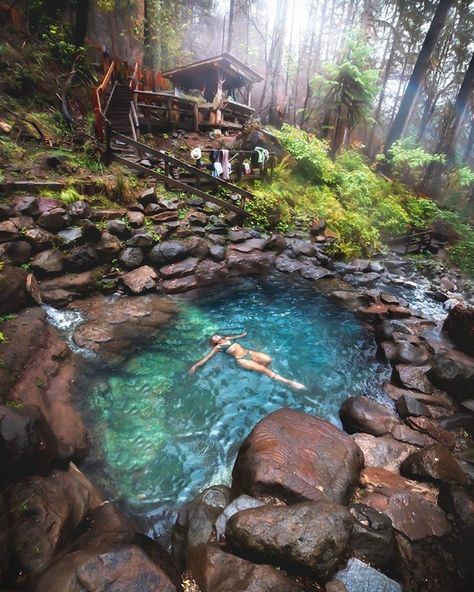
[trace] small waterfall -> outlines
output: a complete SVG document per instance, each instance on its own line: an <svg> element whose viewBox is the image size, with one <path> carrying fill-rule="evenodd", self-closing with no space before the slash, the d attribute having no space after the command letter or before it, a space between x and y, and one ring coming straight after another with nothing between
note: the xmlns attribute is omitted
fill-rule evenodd
<svg viewBox="0 0 474 592"><path fill-rule="evenodd" d="M42 307L46 313L48 321L52 326L56 328L73 352L81 355L87 358L94 358L95 356L94 352L86 348L82 348L77 346L73 339L73 335L76 328L80 325L85 322L85 317L80 311L72 309L57 309L49 305L43 304Z"/></svg>

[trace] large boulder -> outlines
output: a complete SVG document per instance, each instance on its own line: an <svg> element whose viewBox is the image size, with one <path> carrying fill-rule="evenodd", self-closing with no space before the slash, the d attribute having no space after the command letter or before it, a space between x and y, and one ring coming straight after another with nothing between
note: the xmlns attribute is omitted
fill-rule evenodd
<svg viewBox="0 0 474 592"><path fill-rule="evenodd" d="M48 423L39 408L34 406L12 405L0 405L0 464L2 468L0 476L0 482L9 480L15 477L38 473L46 471L57 456L58 448L58 442Z"/></svg>
<svg viewBox="0 0 474 592"><path fill-rule="evenodd" d="M27 290L26 284L27 280L27 272L20 268L5 265L0 271L0 315L16 311L26 306L31 303L31 298Z"/></svg>
<svg viewBox="0 0 474 592"><path fill-rule="evenodd" d="M178 278L186 276L194 273L198 264L198 259L191 257L185 259L175 263L170 264L160 268L160 274L163 278L167 279Z"/></svg>
<svg viewBox="0 0 474 592"><path fill-rule="evenodd" d="M363 461L362 453L353 440L343 432L325 420L295 410L284 408L270 414L258 423L241 446L232 474L232 488L234 497L244 492L252 496L269 495L276 496L289 502L308 500L317 501L322 500L343 503L347 502L358 477Z"/></svg>
<svg viewBox="0 0 474 592"><path fill-rule="evenodd" d="M163 241L151 249L152 250L148 253L148 257L153 265L157 267L160 267L166 264L177 262L188 257L190 248L185 242L175 241Z"/></svg>
<svg viewBox="0 0 474 592"><path fill-rule="evenodd" d="M227 266L232 275L238 276L257 275L268 273L271 268L275 259L275 254L270 251L253 251L249 253L245 253L229 249L228 248L227 261Z"/></svg>
<svg viewBox="0 0 474 592"><path fill-rule="evenodd" d="M142 249L138 247L127 247L121 252L119 257L119 261L123 268L127 270L132 270L137 268L141 266L144 258L144 255Z"/></svg>
<svg viewBox="0 0 474 592"><path fill-rule="evenodd" d="M264 505L264 502L250 496L244 494L234 499L229 505L227 505L224 509L215 522L216 536L218 542L223 538L228 520L235 514L240 511Z"/></svg>
<svg viewBox="0 0 474 592"><path fill-rule="evenodd" d="M205 286L218 284L223 282L227 279L228 273L225 265L206 259L198 264L195 274L197 284L200 286Z"/></svg>
<svg viewBox="0 0 474 592"><path fill-rule="evenodd" d="M447 447L440 444L435 444L414 453L407 457L402 464L400 469L402 474L420 479L434 480L452 484L467 484L469 480L457 461Z"/></svg>
<svg viewBox="0 0 474 592"><path fill-rule="evenodd" d="M460 304L451 309L443 325L443 329L457 346L463 351L471 355L474 355L474 307L466 307Z"/></svg>
<svg viewBox="0 0 474 592"><path fill-rule="evenodd" d="M49 279L45 279L40 282L41 293L43 301L54 306L64 306L68 304L73 300L92 292L97 288L97 284L104 274L105 269L101 267L76 274L72 273Z"/></svg>
<svg viewBox="0 0 474 592"><path fill-rule="evenodd" d="M66 258L66 264L69 270L76 272L80 272L92 269L99 264L99 260L97 252L94 246L87 244L71 249Z"/></svg>
<svg viewBox="0 0 474 592"><path fill-rule="evenodd" d="M377 567L386 567L391 565L394 560L396 547L394 530L390 518L371 507L360 503L350 506L350 512L354 520L350 540L350 545L352 552L365 559Z"/></svg>
<svg viewBox="0 0 474 592"><path fill-rule="evenodd" d="M474 358L462 352L452 351L438 353L434 357L433 364L429 374L430 380L437 386L445 390L452 396L460 401L470 398L474 390Z"/></svg>
<svg viewBox="0 0 474 592"><path fill-rule="evenodd" d="M396 415L383 405L363 396L355 396L347 399L340 408L340 417L345 429L351 433L356 432L363 432L378 436L391 433L392 429L401 422Z"/></svg>
<svg viewBox="0 0 474 592"><path fill-rule="evenodd" d="M48 477L35 476L26 478L12 485L6 490L6 500L11 528L11 544L13 551L13 559L23 573L28 574L37 573L47 567L55 555L72 541L74 530L89 511L102 503L101 496L89 481L71 464L67 471L54 470Z"/></svg>
<svg viewBox="0 0 474 592"><path fill-rule="evenodd" d="M201 592L303 592L303 586L285 576L283 572L269 565L262 565L256 564L221 550L217 547L210 545L200 547L193 565L192 571Z"/></svg>
<svg viewBox="0 0 474 592"><path fill-rule="evenodd" d="M35 256L31 264L32 270L40 276L44 276L48 274L58 273L63 270L65 262L65 257L60 251L53 249L49 250L43 251Z"/></svg>
<svg viewBox="0 0 474 592"><path fill-rule="evenodd" d="M355 441L364 454L364 467L382 467L392 472L397 473L403 460L416 450L414 446L397 440L389 435L378 437L364 433L356 433L353 437Z"/></svg>
<svg viewBox="0 0 474 592"><path fill-rule="evenodd" d="M58 232L67 228L70 222L70 217L65 208L61 207L57 207L49 210L45 212L40 215L37 221L38 226L46 230L54 233Z"/></svg>
<svg viewBox="0 0 474 592"><path fill-rule="evenodd" d="M140 294L145 291L153 290L156 287L158 279L158 275L154 269L146 265L121 275L120 280L133 294Z"/></svg>
<svg viewBox="0 0 474 592"><path fill-rule="evenodd" d="M20 265L26 262L30 259L32 250L30 243L24 240L19 240L17 241L0 243L0 259L5 263L9 263L15 265Z"/></svg>
<svg viewBox="0 0 474 592"><path fill-rule="evenodd" d="M236 514L228 521L226 529L226 541L238 554L265 563L290 568L300 573L310 573L319 578L326 579L331 575L347 551L352 524L352 517L348 510L339 504L324 502L306 502L288 507L282 506L265 506L245 510Z"/></svg>

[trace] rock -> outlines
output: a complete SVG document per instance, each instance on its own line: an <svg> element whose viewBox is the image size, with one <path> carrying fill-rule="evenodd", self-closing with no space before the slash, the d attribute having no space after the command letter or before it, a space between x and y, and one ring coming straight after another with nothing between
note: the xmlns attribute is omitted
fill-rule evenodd
<svg viewBox="0 0 474 592"><path fill-rule="evenodd" d="M364 504L354 504L349 509L354 520L349 544L352 551L376 567L384 567L392 564L395 557L395 536L393 527L390 519L380 512Z"/></svg>
<svg viewBox="0 0 474 592"><path fill-rule="evenodd" d="M449 490L452 506L454 511L461 523L463 528L474 528L474 499L473 497L466 488L456 485L450 487L450 492Z"/></svg>
<svg viewBox="0 0 474 592"><path fill-rule="evenodd" d="M460 352L454 351L440 352L434 356L432 367L429 373L430 380L437 386L445 390L458 401L470 398L474 390L474 361L472 357Z"/></svg>
<svg viewBox="0 0 474 592"><path fill-rule="evenodd" d="M205 286L219 284L227 280L228 273L224 264L208 260L204 260L198 264L195 273L196 282L200 286Z"/></svg>
<svg viewBox="0 0 474 592"><path fill-rule="evenodd" d="M406 419L406 421L410 427L426 434L431 438L441 443L450 448L454 448L456 441L455 435L450 432L441 425L435 420L425 417L419 417L411 416Z"/></svg>
<svg viewBox="0 0 474 592"><path fill-rule="evenodd" d="M51 249L53 250L47 250L40 253L33 258L31 265L32 270L40 276L53 273L58 273L62 271L64 267L65 261L63 254L59 251Z"/></svg>
<svg viewBox="0 0 474 592"><path fill-rule="evenodd" d="M6 220L0 223L0 243L5 242L13 241L19 239L20 237L19 229L12 220Z"/></svg>
<svg viewBox="0 0 474 592"><path fill-rule="evenodd" d="M145 210L146 215L152 216L157 214L161 212L163 210L162 209L158 204L154 203L150 203L146 205Z"/></svg>
<svg viewBox="0 0 474 592"><path fill-rule="evenodd" d="M228 239L230 242L237 243L242 242L246 240L251 238L251 236L248 232L241 230L235 230L231 229L227 234Z"/></svg>
<svg viewBox="0 0 474 592"><path fill-rule="evenodd" d="M391 472L398 473L400 465L406 457L416 450L414 446L397 441L393 437L389 435L378 437L363 433L356 433L353 437L356 443L362 451L364 456L364 467L382 467Z"/></svg>
<svg viewBox="0 0 474 592"><path fill-rule="evenodd" d="M363 461L361 452L352 439L327 421L295 410L285 408L273 412L258 423L241 446L232 474L232 484L233 498L243 493L255 496L268 495L275 496L289 502L294 502L303 500L347 502L358 476Z"/></svg>
<svg viewBox="0 0 474 592"><path fill-rule="evenodd" d="M127 239L131 235L131 231L129 227L125 221L118 219L113 219L107 222L106 228L107 232L123 240Z"/></svg>
<svg viewBox="0 0 474 592"><path fill-rule="evenodd" d="M29 477L10 486L6 493L7 505L10 518L12 537L13 559L24 574L36 574L46 567L57 553L66 547L72 539L74 530L88 512L102 502L100 495L85 477L71 464L67 471L54 470L48 477Z"/></svg>
<svg viewBox="0 0 474 592"><path fill-rule="evenodd" d="M315 255L316 251L314 246L311 242L307 240L297 239L291 239L287 240L288 244L291 248L293 252L296 256L303 256L310 257Z"/></svg>
<svg viewBox="0 0 474 592"><path fill-rule="evenodd" d="M384 353L386 359L393 364L400 364L416 366L422 366L427 364L431 359L431 353L428 349L427 345L420 341L415 337L406 336L394 333L395 342L387 341L382 342L380 346Z"/></svg>
<svg viewBox="0 0 474 592"><path fill-rule="evenodd" d="M383 265L376 261L371 261L369 265L369 271L374 273L381 274L384 270L385 269Z"/></svg>
<svg viewBox="0 0 474 592"><path fill-rule="evenodd" d="M131 271L120 275L120 280L129 290L135 294L141 294L142 292L155 289L158 281L158 275L153 268L145 265Z"/></svg>
<svg viewBox="0 0 474 592"><path fill-rule="evenodd" d="M427 372L430 370L430 366L425 366L415 367L402 364L397 364L393 371L393 377L398 383L407 388L416 390L426 394L431 394L433 391L433 386L427 376Z"/></svg>
<svg viewBox="0 0 474 592"><path fill-rule="evenodd" d="M67 246L71 246L78 243L83 237L83 232L82 228L78 227L71 227L67 229L59 232L58 231L58 236L61 241L62 245Z"/></svg>
<svg viewBox="0 0 474 592"><path fill-rule="evenodd" d="M413 453L403 461L400 470L402 474L420 479L432 479L451 484L467 484L469 480L448 448L440 444L435 444Z"/></svg>
<svg viewBox="0 0 474 592"><path fill-rule="evenodd" d="M391 433L392 430L400 421L388 408L381 404L362 396L348 397L341 407L339 414L344 428L351 433L359 431L368 433L377 436Z"/></svg>
<svg viewBox="0 0 474 592"><path fill-rule="evenodd" d="M200 546L209 544L214 534L214 525L217 518L229 502L229 489L225 486L213 486L200 493L197 497L180 508L177 518L172 531L172 547L173 555L180 566L184 569L189 569L195 563L195 556Z"/></svg>
<svg viewBox="0 0 474 592"><path fill-rule="evenodd" d="M333 301L337 302L340 305L351 310L355 310L361 307L366 307L368 303L368 299L364 292L360 290L335 290L329 294L329 298Z"/></svg>
<svg viewBox="0 0 474 592"><path fill-rule="evenodd" d="M195 275L190 275L179 278L163 280L162 284L163 290L167 293L172 294L185 292L194 289L198 287Z"/></svg>
<svg viewBox="0 0 474 592"><path fill-rule="evenodd" d="M152 187L142 192L140 196L138 198L139 203L140 203L144 206L148 205L149 204L156 203L156 196L154 187Z"/></svg>
<svg viewBox="0 0 474 592"><path fill-rule="evenodd" d="M208 545L200 548L198 556L194 562L192 572L201 591L206 592L300 592L304 591L301 585L288 579L282 571L268 565L260 565L247 561L229 553L224 552L215 546Z"/></svg>
<svg viewBox="0 0 474 592"><path fill-rule="evenodd" d="M447 395L441 391L438 391L434 394L430 395L426 395L418 391L415 391L395 386L387 382L383 386L385 393L392 399L396 401L403 396L413 398L426 404L426 405L437 406L449 409L453 408L452 400Z"/></svg>
<svg viewBox="0 0 474 592"><path fill-rule="evenodd" d="M9 263L15 265L20 265L26 262L30 259L32 250L30 243L23 240L17 240L19 241L0 243L0 259L5 263Z"/></svg>
<svg viewBox="0 0 474 592"><path fill-rule="evenodd" d="M72 273L54 278L41 281L40 285L42 297L44 301L54 306L64 306L68 304L73 300L90 293L96 289L98 281L101 279L104 273L104 268L98 267L78 274Z"/></svg>
<svg viewBox="0 0 474 592"><path fill-rule="evenodd" d="M147 232L144 231L133 235L127 242L127 246L134 247L139 247L146 250L150 249L154 245L154 240L151 235Z"/></svg>
<svg viewBox="0 0 474 592"><path fill-rule="evenodd" d="M6 220L14 215L13 210L10 204L4 202L0 202L0 221Z"/></svg>
<svg viewBox="0 0 474 592"><path fill-rule="evenodd" d="M143 261L144 257L142 249L138 247L127 247L120 253L119 260L120 263L125 269L130 270L140 267Z"/></svg>
<svg viewBox="0 0 474 592"><path fill-rule="evenodd" d="M33 302L26 288L27 274L25 270L7 265L4 265L0 272L0 315L7 314L18 310Z"/></svg>
<svg viewBox="0 0 474 592"><path fill-rule="evenodd" d="M87 244L71 249L66 258L66 264L69 269L74 272L80 272L88 270L98 266L99 260L96 250L93 245Z"/></svg>
<svg viewBox="0 0 474 592"><path fill-rule="evenodd" d="M167 279L183 277L194 273L196 269L199 261L195 258L191 257L178 262L170 264L160 268L160 273L163 278Z"/></svg>
<svg viewBox="0 0 474 592"><path fill-rule="evenodd" d="M237 276L258 275L266 273L270 270L274 262L275 256L272 252L268 251L263 252L241 253L232 250L228 250L227 261L228 268L231 274Z"/></svg>
<svg viewBox="0 0 474 592"><path fill-rule="evenodd" d="M361 474L361 483L366 489L363 497L364 503L376 509L386 515L391 519L394 528L413 541L433 536L442 537L450 531L450 525L443 511L436 504L438 494L436 489L407 479L380 468L369 468L363 470Z"/></svg>
<svg viewBox="0 0 474 592"><path fill-rule="evenodd" d="M126 216L128 220L130 225L135 228L138 228L143 226L145 220L145 216L142 212L133 210L128 210Z"/></svg>
<svg viewBox="0 0 474 592"><path fill-rule="evenodd" d="M450 310L446 319L443 325L443 329L461 350L470 355L474 355L474 307L466 307L459 304Z"/></svg>
<svg viewBox="0 0 474 592"><path fill-rule="evenodd" d="M57 207L59 208L54 208L40 215L37 221L37 225L49 231L54 233L67 228L70 222L70 217L66 210L62 207Z"/></svg>
<svg viewBox="0 0 474 592"><path fill-rule="evenodd" d="M226 251L225 247L220 245L215 244L210 247L210 255L212 259L218 262L224 260L225 258Z"/></svg>
<svg viewBox="0 0 474 592"><path fill-rule="evenodd" d="M79 226L82 228L84 240L93 242L97 242L101 236L101 231L91 220L87 219L79 219Z"/></svg>
<svg viewBox="0 0 474 592"><path fill-rule="evenodd" d="M323 267L319 266L309 265L305 265L300 269L300 273L302 277L309 280L316 281L325 278L334 277L335 275L334 273Z"/></svg>
<svg viewBox="0 0 474 592"><path fill-rule="evenodd" d="M431 417L431 414L427 406L422 402L412 397L402 395L396 402L396 407L399 414L403 419L409 416L420 416Z"/></svg>
<svg viewBox="0 0 474 592"><path fill-rule="evenodd" d="M230 547L245 557L249 557L260 562L287 567L301 573L310 573L319 578L326 579L331 575L346 552L352 525L352 518L348 510L339 504L324 502L306 502L290 506L264 506L239 512L229 519L226 529L226 539Z"/></svg>
<svg viewBox="0 0 474 592"><path fill-rule="evenodd" d="M358 317L365 321L376 322L374 323L380 322L384 320L388 314L389 309L388 305L384 304L372 304L369 306L364 308L360 308L356 311Z"/></svg>
<svg viewBox="0 0 474 592"><path fill-rule="evenodd" d="M97 252L103 260L108 261L112 260L121 252L122 246L120 240L115 236L105 231L100 234L100 239L95 246Z"/></svg>
<svg viewBox="0 0 474 592"><path fill-rule="evenodd" d="M148 254L148 257L154 266L160 267L168 263L174 263L184 259L189 256L189 250L186 243L178 241L164 241L153 247Z"/></svg>
<svg viewBox="0 0 474 592"><path fill-rule="evenodd" d="M287 247L287 243L286 239L283 235L279 234L274 234L266 241L265 248L275 252L278 254L284 251Z"/></svg>
<svg viewBox="0 0 474 592"><path fill-rule="evenodd" d="M233 515L240 511L264 505L264 502L245 494L238 497L225 507L223 511L218 517L215 523L216 531L216 536L218 543L224 535L227 522Z"/></svg>
<svg viewBox="0 0 474 592"><path fill-rule="evenodd" d="M40 215L44 213L48 212L54 209L61 208L64 206L64 203L59 200L54 199L50 198L38 198L38 212Z"/></svg>
<svg viewBox="0 0 474 592"><path fill-rule="evenodd" d="M79 200L74 202L68 206L68 211L71 217L75 219L87 219L91 217L92 213L92 207L87 202L82 200Z"/></svg>
<svg viewBox="0 0 474 592"><path fill-rule="evenodd" d="M243 253L249 253L255 251L259 251L263 250L266 244L266 240L259 238L250 238L250 239L234 244L230 245L230 250L234 252L235 251Z"/></svg>
<svg viewBox="0 0 474 592"><path fill-rule="evenodd" d="M278 255L275 260L275 266L278 271L285 273L295 273L303 268L303 263L297 259L293 259L284 255Z"/></svg>
<svg viewBox="0 0 474 592"><path fill-rule="evenodd" d="M0 463L2 467L2 473L0 477L0 482L27 475L41 473L47 470L56 458L58 451L58 443L56 438L40 409L34 406L19 406L0 405Z"/></svg>
<svg viewBox="0 0 474 592"><path fill-rule="evenodd" d="M37 216L39 212L38 199L34 196L22 196L14 199L13 202L13 208L15 213L19 215L24 215L33 217Z"/></svg>
<svg viewBox="0 0 474 592"><path fill-rule="evenodd" d="M157 223L162 223L167 222L178 221L178 213L175 209L175 211L167 211L152 215L147 218Z"/></svg>
<svg viewBox="0 0 474 592"><path fill-rule="evenodd" d="M187 246L189 250L189 254L193 257L197 257L200 261L206 258L210 251L207 241L203 239L196 236L192 236L187 242Z"/></svg>
<svg viewBox="0 0 474 592"><path fill-rule="evenodd" d="M340 571L336 574L335 579L343 583L347 592L402 592L402 587L395 581L389 578L369 565L355 558L351 558L348 563L345 569Z"/></svg>
<svg viewBox="0 0 474 592"><path fill-rule="evenodd" d="M28 240L32 244L34 251L40 251L49 248L53 245L54 239L54 235L45 230L41 229L37 227L26 229L24 235L25 240Z"/></svg>
<svg viewBox="0 0 474 592"><path fill-rule="evenodd" d="M392 437L401 442L404 442L416 446L421 447L429 445L435 442L434 440L428 436L417 431L411 428L404 424L399 424L393 428L391 433Z"/></svg>
<svg viewBox="0 0 474 592"><path fill-rule="evenodd" d="M202 212L197 211L193 211L188 217L187 220L189 224L193 224L199 226L206 226L206 225L208 221L208 216Z"/></svg>

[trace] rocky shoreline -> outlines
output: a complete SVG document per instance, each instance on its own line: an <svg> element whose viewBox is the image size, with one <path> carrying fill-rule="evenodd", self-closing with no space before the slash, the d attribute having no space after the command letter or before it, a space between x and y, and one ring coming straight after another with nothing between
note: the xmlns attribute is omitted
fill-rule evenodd
<svg viewBox="0 0 474 592"><path fill-rule="evenodd" d="M0 493L0 583L18 589L54 592L103 589L104 581L114 582L114 590L288 591L317 590L358 592L367 590L444 591L468 590L474 581L468 554L474 542L473 452L474 416L474 314L464 301L472 298L467 281L442 269L427 282L425 290L450 311L445 321L428 319L408 305L396 289L415 290L419 282L406 277L410 263L394 254L374 261L335 262L324 252L330 240L322 220L314 222L309 238L299 231L285 237L235 227L236 219L194 199L163 201L148 191L128 210L94 210L84 201L67 206L54 200L22 196L0 206L0 255L6 264L1 271L0 314L21 311L1 325L7 341L0 345L0 457L3 469ZM257 424L240 448L230 486L213 486L180 509L168 552L142 534L75 468L87 455L88 441L84 423L74 405L80 362L47 321L44 309L31 305L40 298L49 305L79 309L87 319L73 332L74 345L94 352L102 364L119 365L125 354L173 321L176 309L169 295L272 272L304 278L334 301L350 309L373 330L380 356L392 364L392 378L383 388L396 407L392 409L361 396L348 399L341 408L342 431L322 419L286 408L273 413ZM27 270L20 267L32 258Z"/></svg>

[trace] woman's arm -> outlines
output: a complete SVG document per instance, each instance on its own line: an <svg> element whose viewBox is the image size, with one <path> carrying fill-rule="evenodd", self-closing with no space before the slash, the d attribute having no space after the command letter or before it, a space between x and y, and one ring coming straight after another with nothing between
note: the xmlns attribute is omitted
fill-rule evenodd
<svg viewBox="0 0 474 592"><path fill-rule="evenodd" d="M215 346L209 353L190 368L189 373L192 374L200 367L203 365L213 357L220 350L218 346Z"/></svg>
<svg viewBox="0 0 474 592"><path fill-rule="evenodd" d="M243 333L237 335L227 336L226 339L237 339L245 337L248 333L247 332L243 332Z"/></svg>

